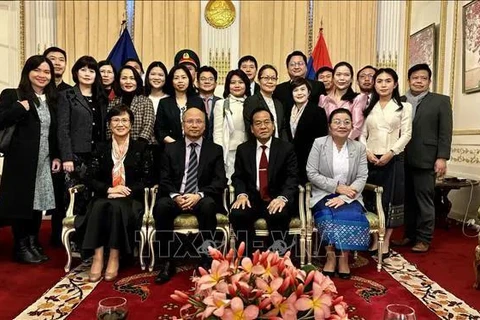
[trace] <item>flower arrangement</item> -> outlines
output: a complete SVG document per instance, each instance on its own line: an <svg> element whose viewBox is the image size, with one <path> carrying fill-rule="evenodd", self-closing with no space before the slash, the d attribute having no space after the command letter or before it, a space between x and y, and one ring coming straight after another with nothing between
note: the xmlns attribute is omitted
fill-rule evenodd
<svg viewBox="0 0 480 320"><path fill-rule="evenodd" d="M241 243L238 250L237 258L234 259L234 253L233 249L224 257L220 251L210 247L209 252L213 259L210 271L199 268L200 276L194 276L195 290L193 294L187 294L181 291L177 290L170 296L176 301L184 304L180 310L181 319L214 319L239 320L270 319L277 320L328 319L347 320L346 305L342 296L338 296L335 286L331 279L314 269L309 271L297 269L291 262L289 251L284 257L280 257L277 252L254 252L252 260L248 257L242 257L245 249L245 244Z"/></svg>

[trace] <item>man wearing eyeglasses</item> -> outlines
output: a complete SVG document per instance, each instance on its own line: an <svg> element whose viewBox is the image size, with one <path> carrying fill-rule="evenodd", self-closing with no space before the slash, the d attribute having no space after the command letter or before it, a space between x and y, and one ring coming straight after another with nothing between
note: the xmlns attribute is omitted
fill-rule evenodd
<svg viewBox="0 0 480 320"><path fill-rule="evenodd" d="M265 219L269 231L268 244L272 250L289 247L291 239L288 235L288 228L291 217L295 214L294 205L297 193L298 175L297 158L292 144L273 136L275 124L274 116L271 111L262 107L257 107L252 112L250 118L250 129L255 138L248 141L238 146L235 161L235 170L232 176L232 184L235 189L236 200L233 205L229 217L237 236L238 243L245 241L248 255L257 249L254 242L255 230L254 226L256 220L261 218ZM282 255L286 252L278 252Z"/></svg>
<svg viewBox="0 0 480 320"><path fill-rule="evenodd" d="M218 73L213 67L209 66L203 66L197 70L197 79L199 95L204 102L206 112L209 126L206 138L213 141L213 110L215 105L217 101L221 99L220 97L213 95L217 85L217 81Z"/></svg>
<svg viewBox="0 0 480 320"><path fill-rule="evenodd" d="M291 81L296 77L300 77L305 78L307 73L307 58L303 52L299 51L294 51L288 55L286 59L286 64L290 80L280 83L276 88L273 94L273 97L281 101L285 111L286 119L290 119L291 110L294 104L291 86ZM312 89L309 100L316 105L318 105L320 95L326 94L325 86L322 82L307 79Z"/></svg>
<svg viewBox="0 0 480 320"><path fill-rule="evenodd" d="M368 106L371 99L374 86L373 78L377 70L377 69L370 65L367 65L360 69L357 73L357 82L360 89L360 92L368 96L367 101L366 107Z"/></svg>
<svg viewBox="0 0 480 320"><path fill-rule="evenodd" d="M205 242L213 243L214 235L217 223L216 219L217 205L220 201L224 188L228 185L224 165L222 147L202 137L206 126L205 112L197 107L191 107L184 112L182 124L185 138L165 145L161 167L158 199L153 211L156 227L156 238L160 245L160 255L161 259L160 270L155 282L162 283L168 282L175 272L175 253L181 251L172 246L174 221L177 216L184 213L189 213L196 216L200 232L197 238ZM211 259L202 251L200 265L206 270L210 269ZM183 255L196 252L188 251Z"/></svg>

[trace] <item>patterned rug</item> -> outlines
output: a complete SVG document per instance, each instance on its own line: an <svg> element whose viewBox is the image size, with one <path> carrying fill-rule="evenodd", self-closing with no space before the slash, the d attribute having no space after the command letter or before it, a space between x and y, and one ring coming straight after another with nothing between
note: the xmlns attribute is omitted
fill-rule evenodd
<svg viewBox="0 0 480 320"><path fill-rule="evenodd" d="M383 268L396 280L416 297L441 319L463 319L468 320L473 319L480 320L480 313L471 307L463 301L443 288L420 271L418 270L416 266L407 261L402 255L392 250L393 253L390 258L384 260Z"/></svg>

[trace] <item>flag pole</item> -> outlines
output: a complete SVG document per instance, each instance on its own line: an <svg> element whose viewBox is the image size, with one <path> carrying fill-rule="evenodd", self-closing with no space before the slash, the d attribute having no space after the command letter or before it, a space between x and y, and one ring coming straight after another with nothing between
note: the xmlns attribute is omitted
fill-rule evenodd
<svg viewBox="0 0 480 320"><path fill-rule="evenodd" d="M122 20L120 28L119 36L121 36L127 25L126 22L127 24L127 20Z"/></svg>

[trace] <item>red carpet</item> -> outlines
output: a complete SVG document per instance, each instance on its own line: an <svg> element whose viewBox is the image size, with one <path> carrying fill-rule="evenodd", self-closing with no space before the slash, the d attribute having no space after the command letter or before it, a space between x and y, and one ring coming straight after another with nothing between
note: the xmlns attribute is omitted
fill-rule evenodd
<svg viewBox="0 0 480 320"><path fill-rule="evenodd" d="M178 315L178 307L169 297L174 289L187 290L191 287L189 279L191 271L180 272L166 285L153 284L154 274L142 273L138 266L121 271L119 280L115 284L102 281L95 289L71 314L67 319L94 319L98 301L107 296L123 296L128 299L130 310L129 319L169 319L169 315ZM63 268L66 258L63 249L53 249L46 246L46 252L51 258L49 262L36 266L21 265L11 262L12 243L10 228L0 228L0 319L13 319L51 287L64 275ZM480 309L480 292L472 289L473 277L472 261L476 240L464 237L457 226L448 231L437 229L431 251L427 254L414 255L404 248L399 250L410 262L417 265L420 270L433 280L477 310ZM390 303L403 303L411 306L417 311L417 319L437 319L436 315L430 311L416 298L386 272L376 273L374 262L369 258L367 264L351 270L354 277L348 281L335 278L334 282L339 292L350 306L349 313L351 318L356 319L378 320L382 318L385 306ZM43 222L41 241L46 245L50 230L49 222ZM360 258L358 264L366 263L366 258ZM74 260L74 264L78 264L80 260Z"/></svg>
<svg viewBox="0 0 480 320"><path fill-rule="evenodd" d="M400 253L410 262L417 265L417 268L430 278L452 293L475 309L480 310L480 291L473 289L474 277L473 268L474 252L475 248L478 243L478 237L472 238L468 238L462 234L461 225L456 225L447 230L440 228L435 229L434 238L429 252L424 254L418 254L411 252L409 248L394 248ZM473 236L473 231L467 229L466 233ZM398 232L394 235L398 238L401 237L402 233Z"/></svg>

